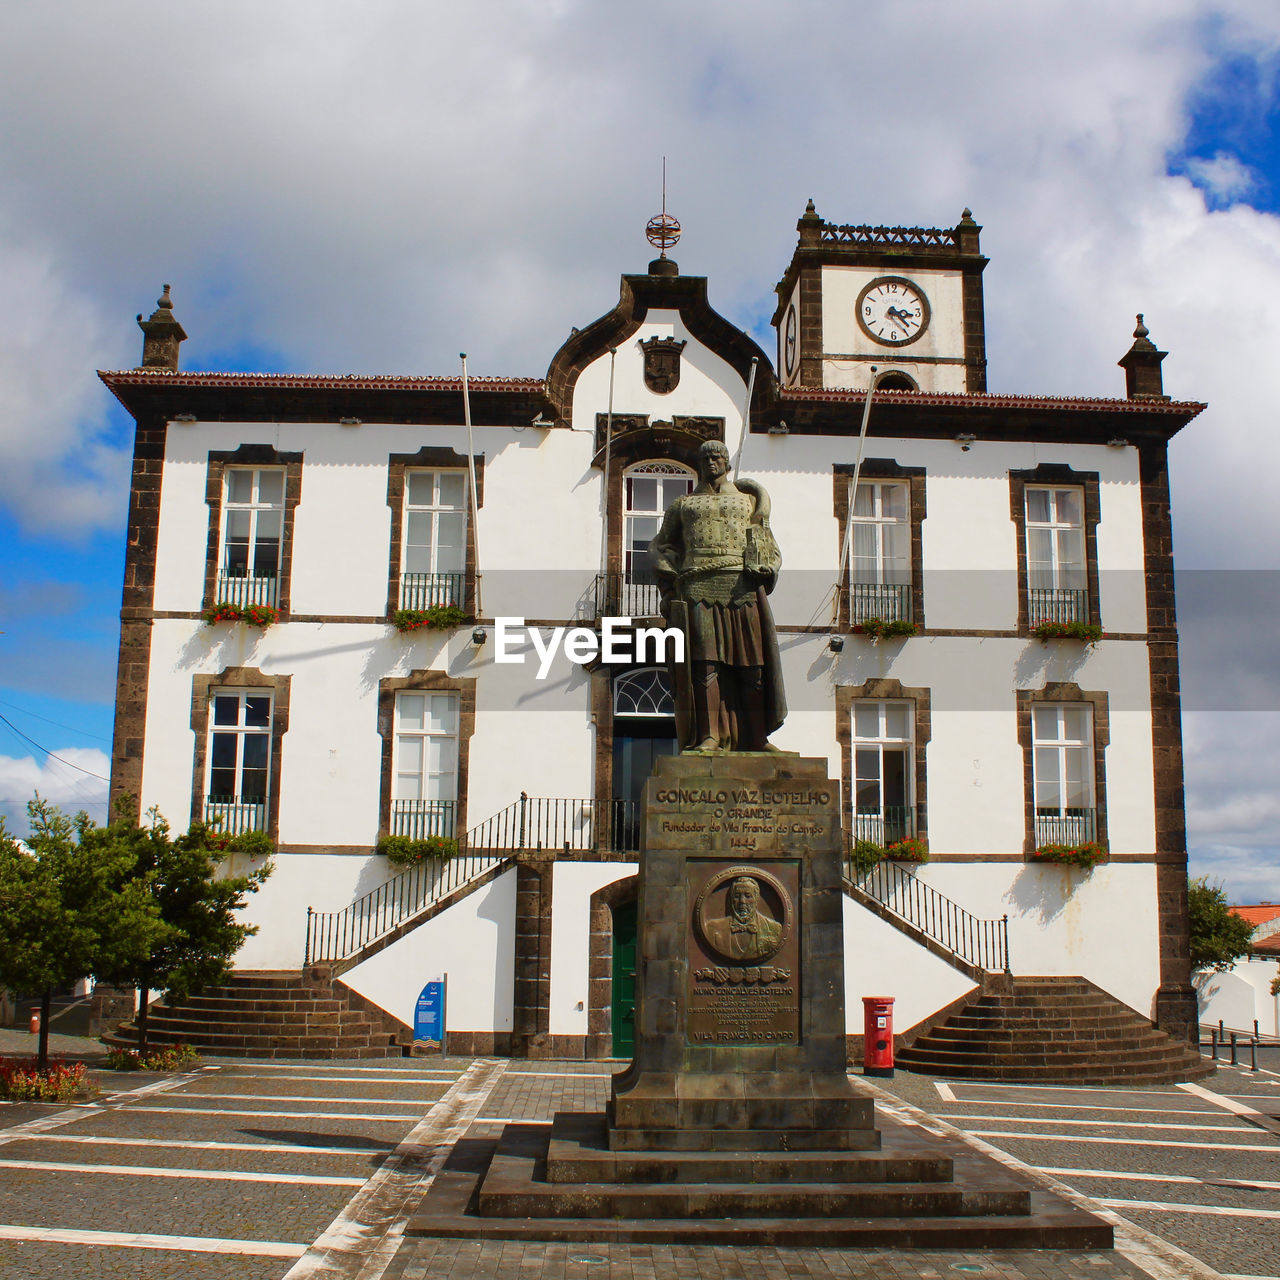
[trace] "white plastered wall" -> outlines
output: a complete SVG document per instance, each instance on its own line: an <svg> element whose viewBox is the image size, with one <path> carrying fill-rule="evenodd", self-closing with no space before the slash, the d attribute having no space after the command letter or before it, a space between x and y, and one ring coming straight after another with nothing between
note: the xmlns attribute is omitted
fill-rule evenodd
<svg viewBox="0 0 1280 1280"><path fill-rule="evenodd" d="M1280 1036L1280 995L1273 996L1269 988L1280 972L1275 958L1244 957L1229 970L1221 973L1205 970L1194 972L1192 981L1199 998L1199 1018L1202 1023L1224 1023L1224 1030L1251 1033L1256 1019L1260 1035Z"/></svg>
<svg viewBox="0 0 1280 1280"><path fill-rule="evenodd" d="M416 1000L424 984L448 973L447 1030L509 1033L513 1027L516 872L512 868L341 976L344 983L412 1027Z"/></svg>

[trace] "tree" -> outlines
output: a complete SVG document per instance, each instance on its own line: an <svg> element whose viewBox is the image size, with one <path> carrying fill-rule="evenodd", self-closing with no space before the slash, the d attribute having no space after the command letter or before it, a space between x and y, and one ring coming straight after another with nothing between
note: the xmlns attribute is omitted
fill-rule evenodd
<svg viewBox="0 0 1280 1280"><path fill-rule="evenodd" d="M121 854L128 882L142 887L167 930L145 953L128 957L96 973L99 978L133 985L139 990L138 1051L147 1050L147 1016L150 991L163 988L167 999L180 999L222 979L229 972L231 957L258 928L236 920L236 914L272 871L270 861L243 876L219 876L220 865L228 852L267 853L270 849L269 839L260 831L227 838L201 822L193 825L187 833L171 839L168 823L153 808L144 827L126 818L90 832L90 839Z"/></svg>
<svg viewBox="0 0 1280 1280"><path fill-rule="evenodd" d="M0 949L0 984L16 991L39 993L42 1002L37 1065L46 1068L52 995L56 988L103 971L136 964L170 933L144 882L130 878L128 852L97 840L97 830L83 811L73 819L38 797L28 804L31 832L25 848L10 837L0 818L0 935L6 942Z"/></svg>
<svg viewBox="0 0 1280 1280"><path fill-rule="evenodd" d="M1202 877L1191 881L1188 886L1190 957L1192 969L1209 969L1220 972L1227 970L1250 950L1252 927L1244 918L1231 912L1224 890L1219 886L1212 886Z"/></svg>

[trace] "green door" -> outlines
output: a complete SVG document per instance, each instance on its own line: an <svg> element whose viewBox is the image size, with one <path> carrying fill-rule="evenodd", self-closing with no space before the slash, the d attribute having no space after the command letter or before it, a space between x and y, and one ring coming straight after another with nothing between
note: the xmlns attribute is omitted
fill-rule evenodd
<svg viewBox="0 0 1280 1280"><path fill-rule="evenodd" d="M637 948L637 907L635 901L613 908L612 986L611 995L613 1057L628 1058L633 1056L635 1045L635 983Z"/></svg>

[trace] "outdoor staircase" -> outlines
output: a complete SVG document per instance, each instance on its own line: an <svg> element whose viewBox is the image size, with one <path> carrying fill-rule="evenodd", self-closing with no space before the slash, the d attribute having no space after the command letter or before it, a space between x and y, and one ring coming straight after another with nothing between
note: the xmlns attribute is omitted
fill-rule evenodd
<svg viewBox="0 0 1280 1280"><path fill-rule="evenodd" d="M987 989L973 1001L896 1053L896 1065L917 1072L957 1079L1053 1083L1128 1084L1170 1083L1208 1076L1214 1069L1196 1050L1154 1027L1150 1021L1082 977L1007 978L1001 990Z"/></svg>
<svg viewBox="0 0 1280 1280"><path fill-rule="evenodd" d="M256 1058L331 1059L400 1057L413 1038L410 1029L336 979L327 967L314 966L304 971L243 971L234 973L226 982L172 1006L156 1002L148 1009L148 1041L151 1047L181 1042L206 1055ZM136 1020L120 1026L103 1041L116 1047L135 1048L138 1042Z"/></svg>

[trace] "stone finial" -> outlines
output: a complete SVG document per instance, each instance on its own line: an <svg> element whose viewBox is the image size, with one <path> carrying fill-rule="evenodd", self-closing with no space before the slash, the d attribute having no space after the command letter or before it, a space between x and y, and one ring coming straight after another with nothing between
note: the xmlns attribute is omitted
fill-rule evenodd
<svg viewBox="0 0 1280 1280"><path fill-rule="evenodd" d="M154 311L146 321L139 312L137 322L144 335L143 353L140 368L178 369L180 343L186 339L187 335L173 313L170 285L166 283Z"/></svg>
<svg viewBox="0 0 1280 1280"><path fill-rule="evenodd" d="M816 210L814 201L811 197L807 202L804 213L797 223L797 229L800 233L800 244L818 244L820 237L820 233L823 222Z"/></svg>
<svg viewBox="0 0 1280 1280"><path fill-rule="evenodd" d="M1159 350L1151 340L1142 313L1137 313L1133 335L1134 341L1128 352L1118 361L1118 365L1126 370L1126 396L1130 399L1146 398L1168 400L1163 392L1161 364L1167 353Z"/></svg>
<svg viewBox="0 0 1280 1280"><path fill-rule="evenodd" d="M956 225L954 231L955 243L961 252L975 254L979 253L979 234L982 228L974 219L970 208L964 207L960 220Z"/></svg>

